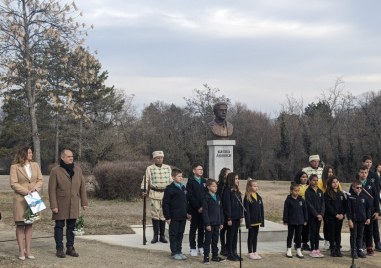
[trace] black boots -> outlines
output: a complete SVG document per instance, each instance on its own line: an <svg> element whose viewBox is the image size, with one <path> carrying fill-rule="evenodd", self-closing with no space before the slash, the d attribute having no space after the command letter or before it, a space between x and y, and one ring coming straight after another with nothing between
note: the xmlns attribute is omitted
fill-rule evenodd
<svg viewBox="0 0 381 268"><path fill-rule="evenodd" d="M154 234L153 240L152 238L151 242L153 244L158 242L159 228L159 220L152 219L152 222Z"/></svg>
<svg viewBox="0 0 381 268"><path fill-rule="evenodd" d="M168 242L165 237L165 226L166 222L164 221L159 221L160 223L160 242L164 243L168 243Z"/></svg>
<svg viewBox="0 0 381 268"><path fill-rule="evenodd" d="M156 243L159 241L163 243L168 243L168 242L165 237L165 226L166 222L164 221L163 221L152 219L152 223L153 227L154 235L153 239L151 241L152 244ZM160 240L159 237L159 230L160 232Z"/></svg>

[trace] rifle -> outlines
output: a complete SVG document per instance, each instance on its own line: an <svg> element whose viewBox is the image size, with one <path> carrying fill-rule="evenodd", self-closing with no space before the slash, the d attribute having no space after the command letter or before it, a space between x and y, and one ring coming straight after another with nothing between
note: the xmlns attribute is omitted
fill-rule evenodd
<svg viewBox="0 0 381 268"><path fill-rule="evenodd" d="M147 198L146 193L146 177L144 174L143 179L144 189L144 193L145 193L143 197L143 217L142 221L143 229L143 245L146 245L147 241L146 236L146 201Z"/></svg>

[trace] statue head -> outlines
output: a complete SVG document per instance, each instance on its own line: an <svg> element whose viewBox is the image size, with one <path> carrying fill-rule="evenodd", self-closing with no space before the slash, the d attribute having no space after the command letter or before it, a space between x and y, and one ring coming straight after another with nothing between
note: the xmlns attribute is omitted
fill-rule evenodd
<svg viewBox="0 0 381 268"><path fill-rule="evenodd" d="M215 120L218 121L224 121L226 119L227 111L227 103L223 102L217 102L213 107L213 111L215 116Z"/></svg>

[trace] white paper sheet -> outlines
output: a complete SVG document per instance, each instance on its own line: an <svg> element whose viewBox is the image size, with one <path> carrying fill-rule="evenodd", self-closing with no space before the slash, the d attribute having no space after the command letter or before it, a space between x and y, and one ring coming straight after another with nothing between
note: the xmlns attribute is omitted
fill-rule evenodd
<svg viewBox="0 0 381 268"><path fill-rule="evenodd" d="M30 195L23 196L31 209L33 213L34 214L46 209L46 207L41 198L38 192L34 192Z"/></svg>

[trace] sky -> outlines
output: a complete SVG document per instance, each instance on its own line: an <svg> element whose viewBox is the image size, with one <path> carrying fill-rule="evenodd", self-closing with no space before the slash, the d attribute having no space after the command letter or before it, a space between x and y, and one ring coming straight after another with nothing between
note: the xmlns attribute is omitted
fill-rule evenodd
<svg viewBox="0 0 381 268"><path fill-rule="evenodd" d="M220 89L220 93L231 99L233 103L239 102L247 105L250 109L274 115L278 113L288 97L302 100L306 104L317 101L323 91L333 87L337 79L343 79L345 90L356 96L381 89L381 37L380 33L381 17L381 1L322 0L148 0L79 0L75 3L84 14L79 20L95 27L89 31L85 41L92 51L96 51L103 68L109 72L108 84L125 91L127 95L134 95L133 103L140 110L154 101L163 101L181 106L185 105L184 97L192 97L194 89L202 89L204 84Z"/></svg>

